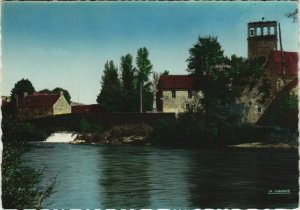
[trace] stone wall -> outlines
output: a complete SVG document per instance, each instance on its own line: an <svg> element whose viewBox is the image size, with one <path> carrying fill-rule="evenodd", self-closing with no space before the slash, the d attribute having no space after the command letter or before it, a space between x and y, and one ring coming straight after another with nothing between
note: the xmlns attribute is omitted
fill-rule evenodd
<svg viewBox="0 0 300 210"><path fill-rule="evenodd" d="M272 35L268 36L260 36L252 37L248 38L248 57L249 59L258 58L262 56L266 58L267 58L271 50L277 50L277 38L275 35Z"/></svg>
<svg viewBox="0 0 300 210"><path fill-rule="evenodd" d="M259 87L261 86L263 82L262 79L258 79L260 80L253 80L254 85L246 87L241 95L237 100L237 104L238 103L244 104L245 108L244 119L242 120L246 123L250 123L253 124L257 122L271 103L273 99L273 95L269 95L267 98L263 92L259 91Z"/></svg>
<svg viewBox="0 0 300 210"><path fill-rule="evenodd" d="M162 112L169 113L178 113L186 111L188 107L194 107L195 105L195 100L194 102L195 96L197 101L199 99L204 96L203 95L199 90L199 92L193 91L190 93L191 95L190 99L189 96L189 91L187 90L175 90L176 97L174 99L172 96L172 90L163 90L162 97L163 98L162 103Z"/></svg>
<svg viewBox="0 0 300 210"><path fill-rule="evenodd" d="M26 107L22 108L18 108L17 118L20 120L30 119L42 117L49 116L53 114L53 108L51 107Z"/></svg>

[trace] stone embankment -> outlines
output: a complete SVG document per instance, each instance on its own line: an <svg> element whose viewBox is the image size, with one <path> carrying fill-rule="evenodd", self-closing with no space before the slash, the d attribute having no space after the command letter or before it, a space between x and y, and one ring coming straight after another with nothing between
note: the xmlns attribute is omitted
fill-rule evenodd
<svg viewBox="0 0 300 210"><path fill-rule="evenodd" d="M97 143L101 144L124 145L128 144L135 145L145 145L149 144L148 139L150 135L153 130L153 128L147 124L143 123L139 124L126 124L115 126L108 130L109 131L80 134L77 137L73 142L70 143L75 144L86 144Z"/></svg>

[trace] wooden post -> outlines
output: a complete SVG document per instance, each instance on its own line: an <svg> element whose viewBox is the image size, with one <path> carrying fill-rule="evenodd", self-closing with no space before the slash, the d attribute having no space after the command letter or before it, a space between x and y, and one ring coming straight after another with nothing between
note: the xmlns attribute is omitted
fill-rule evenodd
<svg viewBox="0 0 300 210"><path fill-rule="evenodd" d="M282 45L281 32L280 23L278 23L279 29L279 34L280 46L281 56L281 60L282 74L283 74L282 76L284 84L285 84L285 75L286 71L285 73L284 58L283 49Z"/></svg>
<svg viewBox="0 0 300 210"><path fill-rule="evenodd" d="M141 79L140 86L140 113L143 113L143 82Z"/></svg>

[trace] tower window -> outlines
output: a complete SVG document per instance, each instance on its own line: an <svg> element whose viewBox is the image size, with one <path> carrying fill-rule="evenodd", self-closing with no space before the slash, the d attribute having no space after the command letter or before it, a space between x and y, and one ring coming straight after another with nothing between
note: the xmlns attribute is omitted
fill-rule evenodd
<svg viewBox="0 0 300 210"><path fill-rule="evenodd" d="M275 28L272 26L270 29L270 34L273 35L275 34Z"/></svg>
<svg viewBox="0 0 300 210"><path fill-rule="evenodd" d="M250 30L250 36L254 36L255 34L254 33L254 29L252 27Z"/></svg>
<svg viewBox="0 0 300 210"><path fill-rule="evenodd" d="M259 26L257 29L256 27L256 32L257 36L261 36L262 34L262 30Z"/></svg>
<svg viewBox="0 0 300 210"><path fill-rule="evenodd" d="M174 90L172 90L172 98L176 98L176 91Z"/></svg>
<svg viewBox="0 0 300 210"><path fill-rule="evenodd" d="M265 27L263 29L263 34L264 36L269 35L268 33L268 29L269 28Z"/></svg>

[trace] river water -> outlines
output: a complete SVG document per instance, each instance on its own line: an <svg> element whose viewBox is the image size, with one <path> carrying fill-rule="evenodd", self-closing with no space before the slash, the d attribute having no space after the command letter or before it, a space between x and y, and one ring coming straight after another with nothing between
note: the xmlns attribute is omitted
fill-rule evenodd
<svg viewBox="0 0 300 210"><path fill-rule="evenodd" d="M174 208L178 209L213 208L296 208L298 204L298 155L296 151L241 149L219 150L202 150L198 151L192 150L157 148L141 146L77 145L58 143L34 143L31 150L23 156L24 164L33 168L45 170L45 182L57 175L58 183L53 194L44 203L44 208L80 208L84 209L131 208L139 209L144 208Z"/></svg>

